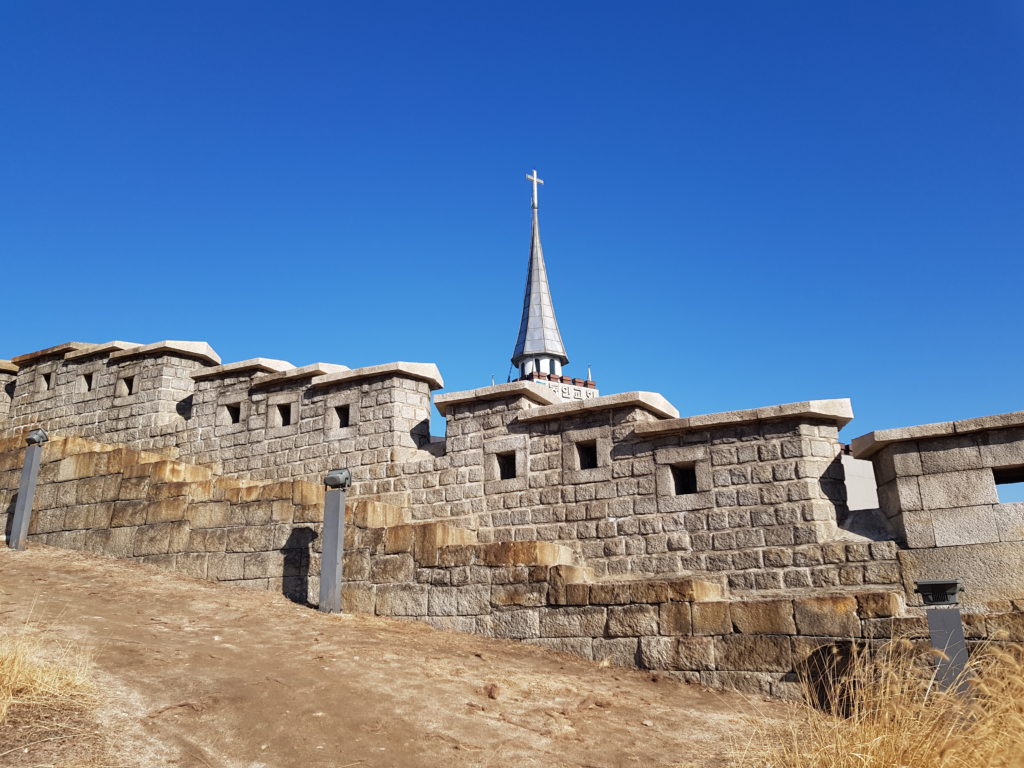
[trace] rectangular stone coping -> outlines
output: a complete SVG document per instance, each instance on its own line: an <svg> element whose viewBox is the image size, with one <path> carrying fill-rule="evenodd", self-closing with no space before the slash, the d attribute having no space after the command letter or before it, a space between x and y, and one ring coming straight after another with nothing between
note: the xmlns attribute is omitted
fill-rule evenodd
<svg viewBox="0 0 1024 768"><path fill-rule="evenodd" d="M805 401L750 409L699 415L637 425L635 432L639 435L652 435L676 433L791 418L823 419L833 421L840 427L845 426L853 417L851 401L847 398Z"/></svg>
<svg viewBox="0 0 1024 768"><path fill-rule="evenodd" d="M276 373L289 370L295 367L289 362L281 360L258 357L207 368L195 372L190 376L195 380L205 379L218 376L233 375L250 372L254 375L261 372Z"/></svg>
<svg viewBox="0 0 1024 768"><path fill-rule="evenodd" d="M142 346L136 343L115 340L106 343L91 345L89 347L66 354L64 359L68 360L83 359L92 356L121 351Z"/></svg>
<svg viewBox="0 0 1024 768"><path fill-rule="evenodd" d="M562 402L525 411L518 416L518 421L523 422L539 421L584 414L594 411L628 407L640 407L662 418L673 419L678 416L678 410L661 395L655 392L636 391L603 396L581 401Z"/></svg>
<svg viewBox="0 0 1024 768"><path fill-rule="evenodd" d="M146 355L165 355L186 357L199 360L210 365L220 365L221 359L208 343L199 341L188 341L164 340L157 342L131 348L112 353L110 357L111 361Z"/></svg>
<svg viewBox="0 0 1024 768"><path fill-rule="evenodd" d="M251 387L255 389L328 374L338 373L350 370L346 365L318 362L312 364L280 372L268 374L257 378L252 382Z"/></svg>
<svg viewBox="0 0 1024 768"><path fill-rule="evenodd" d="M874 431L853 439L850 444L854 458L863 459L867 458L888 445L901 442L963 434L975 432L1024 426L1024 410L975 418Z"/></svg>
<svg viewBox="0 0 1024 768"><path fill-rule="evenodd" d="M525 397L541 405L548 405L560 402L560 398L555 395L549 387L532 382L519 380L503 384L494 385L468 390L459 391L441 394L434 397L434 403L441 415L446 415L446 409L450 406L475 401L482 401L520 397Z"/></svg>
<svg viewBox="0 0 1024 768"><path fill-rule="evenodd" d="M0 373L16 373L19 369L17 365L8 360L4 360L0 359Z"/></svg>
<svg viewBox="0 0 1024 768"><path fill-rule="evenodd" d="M95 346L91 343L77 342L73 341L13 357L10 362L20 367L24 367L25 365L38 359L53 356L63 356L71 352Z"/></svg>
<svg viewBox="0 0 1024 768"><path fill-rule="evenodd" d="M310 384L313 388L329 386L342 382L353 381L366 378L391 375L399 375L427 382L430 390L443 389L444 383L439 370L435 364L397 361L388 363L351 369L318 377Z"/></svg>

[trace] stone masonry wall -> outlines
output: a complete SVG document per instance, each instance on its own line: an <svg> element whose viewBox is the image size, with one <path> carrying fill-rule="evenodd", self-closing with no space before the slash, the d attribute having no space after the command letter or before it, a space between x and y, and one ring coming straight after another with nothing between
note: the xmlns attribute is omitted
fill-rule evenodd
<svg viewBox="0 0 1024 768"><path fill-rule="evenodd" d="M816 661L854 642L868 645L893 636L926 637L926 624L920 615L906 614L900 590L864 586L793 591L766 599L734 596L722 584L691 578L599 579L570 548L544 541L479 542L474 531L443 522L412 522L407 511L376 502L358 500L347 508L343 599L345 610L424 621L440 628L522 640L596 660L649 669L681 680L786 698L800 696L800 679L822 665ZM205 579L282 592L296 601L315 603L318 593L323 488L303 481L260 482L213 476L207 468L71 437L46 443L29 545L46 544L131 559ZM1017 642L1024 640L1024 613L1012 605L1008 611L965 617L970 638ZM0 508L10 510L25 449L17 438L0 441Z"/></svg>

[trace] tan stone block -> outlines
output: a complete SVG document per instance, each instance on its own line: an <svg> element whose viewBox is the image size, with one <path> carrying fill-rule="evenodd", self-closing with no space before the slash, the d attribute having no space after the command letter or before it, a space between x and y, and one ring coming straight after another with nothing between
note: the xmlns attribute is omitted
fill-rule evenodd
<svg viewBox="0 0 1024 768"><path fill-rule="evenodd" d="M609 637L626 637L658 634L658 610L656 606L650 605L626 605L608 607L608 614L607 633Z"/></svg>
<svg viewBox="0 0 1024 768"><path fill-rule="evenodd" d="M468 566L473 564L475 560L475 547L451 546L439 548L438 557L438 565L444 567L449 567Z"/></svg>
<svg viewBox="0 0 1024 768"><path fill-rule="evenodd" d="M226 534L225 529L201 529L197 530L191 530L186 548L188 551L197 552L221 552L225 551L226 541Z"/></svg>
<svg viewBox="0 0 1024 768"><path fill-rule="evenodd" d="M120 485L119 494L119 500L139 500L148 498L151 482L149 476L140 476L138 477L123 477Z"/></svg>
<svg viewBox="0 0 1024 768"><path fill-rule="evenodd" d="M631 603L633 599L633 585L629 582L601 582L589 585L589 603L597 605L623 605Z"/></svg>
<svg viewBox="0 0 1024 768"><path fill-rule="evenodd" d="M773 671L786 672L792 668L791 638L787 636L747 635L732 635L714 638L716 667L721 671Z"/></svg>
<svg viewBox="0 0 1024 768"><path fill-rule="evenodd" d="M794 609L797 628L801 635L826 636L844 638L861 636L860 622L857 616L857 598L850 596L820 596L794 599Z"/></svg>
<svg viewBox="0 0 1024 768"><path fill-rule="evenodd" d="M639 638L629 638L607 639L597 638L593 640L593 657L595 661L607 661L615 666L630 667L636 666L639 653Z"/></svg>
<svg viewBox="0 0 1024 768"><path fill-rule="evenodd" d="M300 480L292 482L292 499L293 503L303 505L322 505L324 500L324 486L318 483Z"/></svg>
<svg viewBox="0 0 1024 768"><path fill-rule="evenodd" d="M188 499L182 495L158 501L151 501L146 504L146 523L149 524L181 520L185 518Z"/></svg>
<svg viewBox="0 0 1024 768"><path fill-rule="evenodd" d="M137 526L145 524L147 511L147 502L136 500L131 501L117 501L113 503L112 517L110 523L111 527L133 526Z"/></svg>
<svg viewBox="0 0 1024 768"><path fill-rule="evenodd" d="M736 631L745 634L796 635L793 605L792 600L752 600L750 601L737 601L730 604L731 619Z"/></svg>
<svg viewBox="0 0 1024 768"><path fill-rule="evenodd" d="M710 602L693 603L691 607L692 629L694 635L713 635L728 634L732 632L732 624L730 616L730 604L724 601Z"/></svg>
<svg viewBox="0 0 1024 768"><path fill-rule="evenodd" d="M899 616L905 607L902 593L890 592L874 592L872 593L863 593L856 596L859 614L862 619L885 618Z"/></svg>
<svg viewBox="0 0 1024 768"><path fill-rule="evenodd" d="M386 616L426 616L428 612L428 586L419 584L382 584L376 588L376 597L375 608L377 615Z"/></svg>
<svg viewBox="0 0 1024 768"><path fill-rule="evenodd" d="M480 546L477 553L478 559L483 564L496 566L503 565L548 565L573 564L573 556L571 551L565 547L548 542L536 541L519 541L517 542L499 542Z"/></svg>
<svg viewBox="0 0 1024 768"><path fill-rule="evenodd" d="M246 554L243 563L243 578L247 579L275 577L282 577L283 559L280 552L256 552L250 554Z"/></svg>
<svg viewBox="0 0 1024 768"><path fill-rule="evenodd" d="M397 582L412 582L415 577L415 563L410 553L400 553L402 554L386 555L372 558L369 578L374 583Z"/></svg>
<svg viewBox="0 0 1024 768"><path fill-rule="evenodd" d="M138 528L135 536L133 553L135 557L148 555L165 554L169 552L171 527L169 523L151 525L143 525Z"/></svg>
<svg viewBox="0 0 1024 768"><path fill-rule="evenodd" d="M121 477L117 475L107 475L101 477L97 477L80 480L75 483L75 499L80 504L91 504L117 500L119 496Z"/></svg>
<svg viewBox="0 0 1024 768"><path fill-rule="evenodd" d="M175 569L192 577L203 579L207 579L207 570L209 555L205 553L181 553L177 555L175 562Z"/></svg>
<svg viewBox="0 0 1024 768"><path fill-rule="evenodd" d="M64 518L63 527L67 530L98 528L109 528L112 517L113 504L107 501L106 503L77 505L67 509Z"/></svg>
<svg viewBox="0 0 1024 768"><path fill-rule="evenodd" d="M496 585L491 588L491 602L493 606L498 607L518 606L531 607L546 605L548 585L543 583L535 583L531 584L518 584Z"/></svg>
<svg viewBox="0 0 1024 768"><path fill-rule="evenodd" d="M710 670L715 668L714 637L641 637L640 642L640 661L643 668L661 670Z"/></svg>
<svg viewBox="0 0 1024 768"><path fill-rule="evenodd" d="M208 573L207 578L214 581L235 581L243 578L243 573L245 553L211 553L208 560Z"/></svg>
<svg viewBox="0 0 1024 768"><path fill-rule="evenodd" d="M223 478L217 478L216 483L222 490L223 499L228 502L234 504L239 504L252 502L260 499L263 486L259 485L226 485Z"/></svg>
<svg viewBox="0 0 1024 768"><path fill-rule="evenodd" d="M374 614L375 600L374 586L366 584L355 584L345 583L342 588L342 610L346 613L355 613Z"/></svg>
<svg viewBox="0 0 1024 768"><path fill-rule="evenodd" d="M1024 613L1016 612L996 614L985 617L986 628L990 639L1003 641L1020 642L1024 641Z"/></svg>
<svg viewBox="0 0 1024 768"><path fill-rule="evenodd" d="M606 609L597 606L563 608L547 610L540 613L540 633L542 637L585 637L590 638L603 636L606 622Z"/></svg>
<svg viewBox="0 0 1024 768"><path fill-rule="evenodd" d="M293 499L293 481L283 481L262 485L259 490L258 500L276 500Z"/></svg>
<svg viewBox="0 0 1024 768"><path fill-rule="evenodd" d="M226 502L203 502L190 504L187 509L187 516L192 525L197 528L212 528L225 527L241 523L241 516Z"/></svg>
<svg viewBox="0 0 1024 768"><path fill-rule="evenodd" d="M662 603L659 607L659 634L672 636L681 635L688 635L692 632L691 611L691 604L683 602Z"/></svg>

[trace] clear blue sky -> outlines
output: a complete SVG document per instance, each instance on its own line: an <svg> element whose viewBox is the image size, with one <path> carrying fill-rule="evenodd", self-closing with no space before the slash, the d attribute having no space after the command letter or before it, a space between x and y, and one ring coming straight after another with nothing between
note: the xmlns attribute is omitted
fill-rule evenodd
<svg viewBox="0 0 1024 768"><path fill-rule="evenodd" d="M541 194L542 232L559 319L574 375L591 365L602 391L659 390L687 415L815 398L852 396L858 418L843 434L1022 409L1022 278L1024 274L1024 5L1018 2L410 2L59 2L7 0L0 7L0 242L6 315L0 334L0 358L67 341L204 339L228 361L260 356L361 366L400 359L437 362L451 391L505 380L517 331L528 248L529 188L523 174L536 166L547 183Z"/></svg>

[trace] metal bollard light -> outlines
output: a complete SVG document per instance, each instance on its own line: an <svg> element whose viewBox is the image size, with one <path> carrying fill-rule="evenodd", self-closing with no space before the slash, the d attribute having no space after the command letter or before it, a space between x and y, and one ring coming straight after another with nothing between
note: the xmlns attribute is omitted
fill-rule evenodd
<svg viewBox="0 0 1024 768"><path fill-rule="evenodd" d="M958 602L958 595L962 590L962 583L956 579L919 581L915 583L915 592L922 595L922 600L926 607L926 613L932 647L940 653L936 678L937 683L945 690L956 686L959 692L966 691L967 683L964 673L968 659L968 654Z"/></svg>
<svg viewBox="0 0 1024 768"><path fill-rule="evenodd" d="M26 438L27 445L24 465L20 481L10 539L8 543L11 549L24 550L31 521L32 508L41 459L43 444L50 440L45 430L39 428L30 431Z"/></svg>
<svg viewBox="0 0 1024 768"><path fill-rule="evenodd" d="M351 472L347 469L334 469L325 476L324 482L326 486L322 547L319 598L319 611L329 613L340 613L342 609L342 586L343 568L346 490L351 486Z"/></svg>

